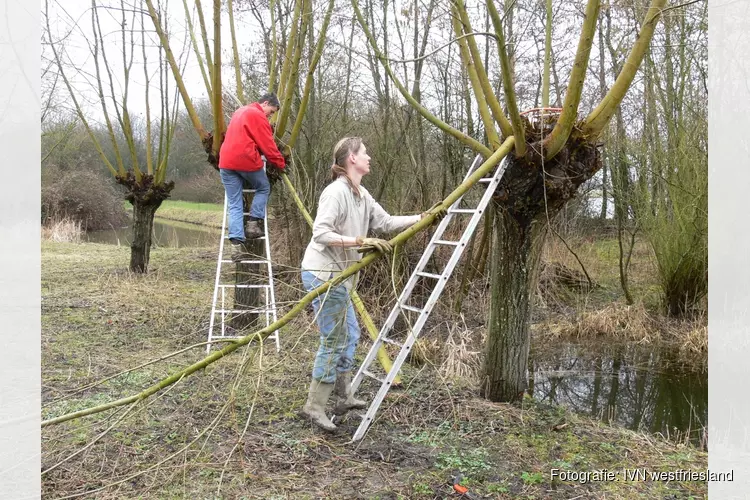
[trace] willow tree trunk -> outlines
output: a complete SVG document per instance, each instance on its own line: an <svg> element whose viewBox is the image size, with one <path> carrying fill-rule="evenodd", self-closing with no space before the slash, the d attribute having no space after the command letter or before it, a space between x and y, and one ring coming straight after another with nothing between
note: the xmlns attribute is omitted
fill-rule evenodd
<svg viewBox="0 0 750 500"><path fill-rule="evenodd" d="M480 391L482 396L493 401L513 401L521 398L527 385L527 366L530 342L529 325L532 303L532 292L536 289L542 250L548 226L574 195L581 184L591 178L601 167L601 156L596 143L589 142L586 138L574 136L569 139L562 150L552 159L546 160L536 152L540 151L538 130L528 127L527 157L519 160L509 155L507 168L493 197L493 206L495 211L490 268L491 284L490 313L487 339Z"/></svg>
<svg viewBox="0 0 750 500"><path fill-rule="evenodd" d="M130 271L137 273L147 273L148 269L152 239L154 215L157 210L165 199L169 198L171 191L174 187L174 182L154 182L154 176L150 174L141 174L138 180L132 172L128 172L123 176L116 176L115 181L126 188L127 192L125 198L133 207L133 234L131 248Z"/></svg>
<svg viewBox="0 0 750 500"><path fill-rule="evenodd" d="M153 230L153 224L155 212L161 204L162 200L154 202L150 200L146 201L136 199L132 202L133 208L133 235L131 245L130 271L137 273L146 273L148 269Z"/></svg>
<svg viewBox="0 0 750 500"><path fill-rule="evenodd" d="M234 310L265 309L265 300L264 293L269 293L268 289L248 287L235 287ZM235 271L235 285L257 285L268 284L267 266L262 264L241 264L237 263ZM238 330L253 330L262 323L260 319L266 317L262 314L250 313L241 313L233 316L231 323L232 327ZM265 239L246 239L245 248L252 256L252 260L265 260ZM243 213L249 213L253 195L245 194ZM250 216L243 216L243 223L247 224ZM260 222L261 228L268 222L267 218ZM246 184L245 188L250 188Z"/></svg>
<svg viewBox="0 0 750 500"><path fill-rule="evenodd" d="M495 213L491 265L491 291L490 314L483 373L484 377L480 390L482 397L494 401L512 401L521 399L527 387L527 364L530 345L529 324L532 291L536 284L546 225L535 221L527 222L516 218L502 207Z"/></svg>

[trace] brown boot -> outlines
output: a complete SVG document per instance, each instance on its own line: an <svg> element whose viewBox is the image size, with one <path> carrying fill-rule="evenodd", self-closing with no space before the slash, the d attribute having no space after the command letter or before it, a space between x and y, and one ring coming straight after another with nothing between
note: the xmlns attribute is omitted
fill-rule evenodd
<svg viewBox="0 0 750 500"><path fill-rule="evenodd" d="M308 399L302 410L304 415L311 419L311 421L319 427L330 432L338 429L325 414L325 406L334 388L334 384L327 383L323 383L317 380L313 379L309 389Z"/></svg>
<svg viewBox="0 0 750 500"><path fill-rule="evenodd" d="M258 220L250 220L247 224L245 228L245 233L246 239L256 239L262 237L265 233Z"/></svg>
<svg viewBox="0 0 750 500"><path fill-rule="evenodd" d="M349 410L356 409L363 409L368 407L367 403L361 400L355 399L350 389L351 387L351 372L338 372L334 390L336 397L336 403L333 411L335 415L340 416L346 414Z"/></svg>

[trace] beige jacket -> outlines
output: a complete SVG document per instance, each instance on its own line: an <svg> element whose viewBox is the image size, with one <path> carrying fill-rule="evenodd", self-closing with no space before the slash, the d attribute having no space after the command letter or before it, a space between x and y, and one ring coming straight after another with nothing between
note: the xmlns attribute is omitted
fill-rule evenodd
<svg viewBox="0 0 750 500"><path fill-rule="evenodd" d="M421 214L406 216L390 216L362 185L359 186L360 196L355 195L344 176L340 177L327 186L321 194L316 217L314 221L312 239L306 249L301 265L302 270L310 271L320 279L325 281L335 276L341 271L360 260L361 256L357 251L357 247L348 247L330 246L330 243L344 236L353 237L361 236L366 237L370 229L382 233L390 233L407 228L420 220ZM347 280L344 284L350 291L356 280L356 276Z"/></svg>

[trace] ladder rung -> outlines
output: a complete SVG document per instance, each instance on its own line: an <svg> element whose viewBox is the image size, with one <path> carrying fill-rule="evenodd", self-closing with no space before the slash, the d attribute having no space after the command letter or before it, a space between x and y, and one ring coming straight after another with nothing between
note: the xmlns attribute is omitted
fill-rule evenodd
<svg viewBox="0 0 750 500"><path fill-rule="evenodd" d="M382 379L372 373L367 370L363 370L363 374L371 378L380 382L381 384L385 382L385 379Z"/></svg>
<svg viewBox="0 0 750 500"><path fill-rule="evenodd" d="M268 288L271 286L267 284L219 284L218 286L221 288Z"/></svg>
<svg viewBox="0 0 750 500"><path fill-rule="evenodd" d="M442 276L437 274L424 272L417 272L416 274L419 276L436 279L437 280L438 280L444 277Z"/></svg>
<svg viewBox="0 0 750 500"><path fill-rule="evenodd" d="M245 193L254 193L257 191L254 189L243 189L242 192Z"/></svg>
<svg viewBox="0 0 750 500"><path fill-rule="evenodd" d="M474 209L452 209L448 210L448 213L465 214L473 214L478 212L480 210Z"/></svg>
<svg viewBox="0 0 750 500"><path fill-rule="evenodd" d="M225 263L229 263L256 264L268 264L268 261L264 260L243 260L236 262L232 260L223 260L220 262Z"/></svg>
<svg viewBox="0 0 750 500"><path fill-rule="evenodd" d="M400 307L403 309L414 312L418 313L422 313L423 311L424 310L415 307L403 304L400 304Z"/></svg>
<svg viewBox="0 0 750 500"><path fill-rule="evenodd" d="M254 238L251 240L245 240L245 243L249 242L247 241L264 240L265 238L265 236L260 236L262 237ZM229 236L225 236L224 239L227 240L229 239Z"/></svg>
<svg viewBox="0 0 750 500"><path fill-rule="evenodd" d="M440 245L458 246L460 242L456 241L442 240L437 240L433 243Z"/></svg>
<svg viewBox="0 0 750 500"><path fill-rule="evenodd" d="M480 183L490 183L494 179L485 177L486 178L482 178L477 182Z"/></svg>
<svg viewBox="0 0 750 500"><path fill-rule="evenodd" d="M381 342L382 341L389 344L394 345L401 348L402 346L403 348L403 344L388 338L381 338Z"/></svg>

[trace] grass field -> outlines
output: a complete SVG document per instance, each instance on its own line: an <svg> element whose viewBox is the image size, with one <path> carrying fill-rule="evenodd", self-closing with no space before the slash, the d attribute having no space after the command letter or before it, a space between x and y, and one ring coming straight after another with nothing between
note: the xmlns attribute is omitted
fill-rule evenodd
<svg viewBox="0 0 750 500"><path fill-rule="evenodd" d="M219 204L205 203L199 203L176 200L165 200L156 212L156 217L169 220L204 225L217 228L221 228L222 223L223 205ZM125 201L125 206L127 210L132 210L132 206Z"/></svg>
<svg viewBox="0 0 750 500"><path fill-rule="evenodd" d="M358 446L348 443L357 423L351 418L333 435L320 432L296 414L305 400L317 337L310 312L294 320L281 331L282 350L250 348L238 351L134 407L126 407L42 429L42 470L48 469L77 451L82 451L42 476L44 498L56 498L83 492L85 498L210 499L355 498L426 499L451 497L453 477L460 474L469 491L484 498L647 498L705 498L706 482L615 481L586 483L551 481L550 468L584 471L645 467L653 470L706 469L706 452L577 416L561 408L541 405L528 398L518 405L491 403L476 397L472 382L460 377L446 378L431 364L404 367L404 387L390 393L368 434ZM136 393L168 374L203 357L203 346L120 376L76 394L76 389L205 340L215 268L215 250L196 248L157 248L152 250L150 275L137 276L127 273L128 248L105 245L43 242L42 248L42 339L43 415L45 419ZM282 315L302 295L292 279L280 279L279 295ZM364 354L368 343L363 342L357 356ZM187 210L178 202L171 210Z"/></svg>

